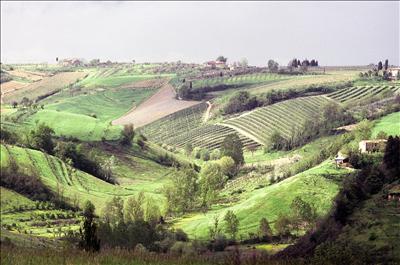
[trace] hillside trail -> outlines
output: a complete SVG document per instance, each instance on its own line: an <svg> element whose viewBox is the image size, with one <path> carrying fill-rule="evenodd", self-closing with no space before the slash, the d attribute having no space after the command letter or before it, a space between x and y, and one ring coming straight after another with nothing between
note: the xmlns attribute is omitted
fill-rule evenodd
<svg viewBox="0 0 400 265"><path fill-rule="evenodd" d="M211 105L210 101L208 101L206 102L208 106L203 118L203 121L204 123L208 121L210 114L211 109L212 107L212 103Z"/></svg>

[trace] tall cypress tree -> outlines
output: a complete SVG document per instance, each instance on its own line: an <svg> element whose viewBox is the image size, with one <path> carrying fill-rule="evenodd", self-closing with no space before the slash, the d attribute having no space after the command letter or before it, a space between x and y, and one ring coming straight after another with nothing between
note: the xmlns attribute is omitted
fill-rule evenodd
<svg viewBox="0 0 400 265"><path fill-rule="evenodd" d="M87 201L84 208L83 215L84 219L83 228L83 232L81 228L80 230L81 240L79 243L80 248L81 248L87 251L99 251L100 249L100 241L97 236L97 225L94 221L95 214L94 216L95 206L89 201Z"/></svg>

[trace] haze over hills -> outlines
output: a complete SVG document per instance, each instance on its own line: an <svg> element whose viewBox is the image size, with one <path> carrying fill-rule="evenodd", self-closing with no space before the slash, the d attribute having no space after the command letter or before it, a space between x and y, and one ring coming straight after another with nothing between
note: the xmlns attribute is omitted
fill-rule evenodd
<svg viewBox="0 0 400 265"><path fill-rule="evenodd" d="M400 201L400 72L398 58L398 40L392 41L393 22L398 21L397 3L318 3L312 8L309 3L135 3L26 3L22 5L2 2L1 127L0 140L1 264L236 264L396 264L400 262L399 206ZM52 40L34 38L30 44L17 42L22 37L52 29L66 27L65 34L52 34ZM374 10L378 22L370 26L368 38L360 24ZM15 35L15 31L30 21L32 30ZM50 63L9 63L20 61L44 61L49 58ZM289 36L281 36L282 31L292 32L292 27L299 32ZM329 21L340 12L344 12L340 21ZM79 44L70 42L71 35L83 40ZM354 24L355 13L364 15ZM377 18L382 15L379 10L385 11L385 21ZM341 35L343 23L349 29ZM354 53L358 41L365 41ZM27 15L16 21L17 14ZM208 32L208 37L197 33Z"/></svg>

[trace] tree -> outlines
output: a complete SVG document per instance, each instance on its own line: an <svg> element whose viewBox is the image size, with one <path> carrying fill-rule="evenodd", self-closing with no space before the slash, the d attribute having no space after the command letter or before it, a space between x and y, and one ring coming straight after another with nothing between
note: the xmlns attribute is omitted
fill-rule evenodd
<svg viewBox="0 0 400 265"><path fill-rule="evenodd" d="M209 150L204 148L204 149L201 150L200 156L203 161L208 161L210 158L210 154Z"/></svg>
<svg viewBox="0 0 400 265"><path fill-rule="evenodd" d="M12 103L12 108L16 108L18 106L18 102L14 101Z"/></svg>
<svg viewBox="0 0 400 265"><path fill-rule="evenodd" d="M211 152L210 157L210 159L213 160L217 160L221 158L221 151L219 149L215 149Z"/></svg>
<svg viewBox="0 0 400 265"><path fill-rule="evenodd" d="M236 169L235 162L232 158L228 156L225 156L218 160L218 164L219 164L224 175L228 176L229 177L233 177L236 173Z"/></svg>
<svg viewBox="0 0 400 265"><path fill-rule="evenodd" d="M218 56L216 60L217 61L223 62L226 63L227 62L227 58L223 56Z"/></svg>
<svg viewBox="0 0 400 265"><path fill-rule="evenodd" d="M215 215L213 218L213 225L209 227L209 235L211 239L211 240L215 240L221 232L221 228L219 226L219 217Z"/></svg>
<svg viewBox="0 0 400 265"><path fill-rule="evenodd" d="M383 62L379 61L378 66L378 71L383 69L382 63Z"/></svg>
<svg viewBox="0 0 400 265"><path fill-rule="evenodd" d="M270 239L272 236L272 230L266 218L262 218L260 221L259 228L259 234L261 238L266 239Z"/></svg>
<svg viewBox="0 0 400 265"><path fill-rule="evenodd" d="M123 212L123 202L121 198L121 197L114 196L110 201L106 203L106 205L103 210L103 218L106 223L110 225L110 227L117 227L119 224L124 223Z"/></svg>
<svg viewBox="0 0 400 265"><path fill-rule="evenodd" d="M100 249L100 241L97 236L97 225L94 221L95 214L94 216L95 207L90 201L86 201L83 213L84 221L83 226L84 227L80 228L80 233L81 239L79 243L79 246L83 249L87 251L99 251Z"/></svg>
<svg viewBox="0 0 400 265"><path fill-rule="evenodd" d="M199 183L200 187L200 195L202 202L202 207L207 207L215 201L218 196L218 192L224 187L227 177L223 173L221 168L219 164L215 162L210 162L202 166L200 173L200 179Z"/></svg>
<svg viewBox="0 0 400 265"><path fill-rule="evenodd" d="M228 210L224 217L225 225L225 232L229 234L231 237L231 238L235 240L238 230L239 224L239 220L235 214L230 210Z"/></svg>
<svg viewBox="0 0 400 265"><path fill-rule="evenodd" d="M105 159L105 160L102 164L101 162L101 167L103 172L103 176L104 180L110 183L114 182L113 174L113 170L115 166L115 158L113 155L110 157Z"/></svg>
<svg viewBox="0 0 400 265"><path fill-rule="evenodd" d="M383 131L381 131L377 134L376 139L387 139L388 137L387 133Z"/></svg>
<svg viewBox="0 0 400 265"><path fill-rule="evenodd" d="M389 64L389 63L388 59L386 59L384 64L384 68L386 72L387 71Z"/></svg>
<svg viewBox="0 0 400 265"><path fill-rule="evenodd" d="M161 214L160 208L158 204L153 198L154 197L148 197L146 201L145 214L145 220L153 227L155 227L158 222L159 222Z"/></svg>
<svg viewBox="0 0 400 265"><path fill-rule="evenodd" d="M239 137L236 133L234 133L226 136L221 146L221 150L222 156L227 156L232 157L235 162L236 166L240 166L244 163L243 150L243 145Z"/></svg>
<svg viewBox="0 0 400 265"><path fill-rule="evenodd" d="M269 150L282 150L285 148L286 142L285 137L284 139L278 131L274 131L270 137L269 135L269 137L266 142L267 142L267 146Z"/></svg>
<svg viewBox="0 0 400 265"><path fill-rule="evenodd" d="M125 222L143 221L144 219L144 212L143 205L145 201L145 195L143 191L142 191L137 195L136 199L134 196L128 198L125 208L125 213L124 218L125 216Z"/></svg>
<svg viewBox="0 0 400 265"><path fill-rule="evenodd" d="M185 153L187 156L191 155L192 151L193 151L193 147L191 143L189 142L185 144L185 149L184 147Z"/></svg>
<svg viewBox="0 0 400 265"><path fill-rule="evenodd" d="M296 224L297 227L303 223L304 222L306 222L308 226L312 226L315 221L317 216L316 211L316 209L309 203L301 199L301 197L297 196L292 200L291 207L290 205L293 214L294 220Z"/></svg>
<svg viewBox="0 0 400 265"><path fill-rule="evenodd" d="M247 67L248 66L248 62L247 58L242 58L240 61L239 65L242 67Z"/></svg>
<svg viewBox="0 0 400 265"><path fill-rule="evenodd" d="M33 148L41 150L49 154L53 154L54 148L54 144L52 138L54 134L54 130L45 124L44 123L40 123L37 128L36 130L32 130L30 133L30 141Z"/></svg>
<svg viewBox="0 0 400 265"><path fill-rule="evenodd" d="M185 167L180 170L176 169L174 173L171 178L171 183L164 186L163 192L167 200L167 211L171 213L184 213L194 208L194 205L196 201L199 188L197 183L198 177L197 173L193 169L188 167Z"/></svg>
<svg viewBox="0 0 400 265"><path fill-rule="evenodd" d="M277 232L280 236L286 236L290 235L291 225L291 221L288 217L283 215L279 215L275 223L274 227Z"/></svg>
<svg viewBox="0 0 400 265"><path fill-rule="evenodd" d="M120 141L122 145L129 146L132 144L132 141L134 137L135 133L133 124L127 124L129 125L124 125L123 131L121 133L121 137Z"/></svg>
<svg viewBox="0 0 400 265"><path fill-rule="evenodd" d="M277 72L279 68L279 64L273 60L271 59L267 61L269 62L267 63L269 71L272 72Z"/></svg>
<svg viewBox="0 0 400 265"><path fill-rule="evenodd" d="M395 178L399 178L400 174L400 165L399 161L400 153L400 139L398 136L394 137L393 136L389 136L385 149L383 160L385 166L388 171L390 176Z"/></svg>

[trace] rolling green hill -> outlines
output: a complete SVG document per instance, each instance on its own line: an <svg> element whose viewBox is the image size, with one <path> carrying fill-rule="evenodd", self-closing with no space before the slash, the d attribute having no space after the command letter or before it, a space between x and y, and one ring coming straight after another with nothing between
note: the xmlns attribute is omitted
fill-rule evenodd
<svg viewBox="0 0 400 265"><path fill-rule="evenodd" d="M188 215L179 220L175 223L175 227L181 228L193 238L207 239L208 235L208 229L212 224L214 216L218 216L222 219L224 215L228 210L232 210L240 220L239 233L245 236L250 232L257 232L260 219L265 217L273 224L279 214L288 214L290 210L289 206L296 196L300 196L306 201L314 204L320 215L326 214L332 206L332 200L339 190L339 183L327 177L329 175L334 175L343 176L349 172L345 169L339 169L334 166L332 162L327 161L318 166L277 183L263 188L257 189L248 194L248 197L230 206L225 207L221 206L206 213L199 213Z"/></svg>

